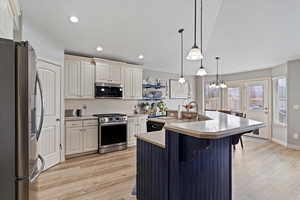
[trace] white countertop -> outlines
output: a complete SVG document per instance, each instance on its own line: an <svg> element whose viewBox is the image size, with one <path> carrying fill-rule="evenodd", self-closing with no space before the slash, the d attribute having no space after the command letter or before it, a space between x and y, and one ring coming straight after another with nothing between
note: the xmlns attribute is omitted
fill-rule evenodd
<svg viewBox="0 0 300 200"><path fill-rule="evenodd" d="M264 127L264 123L248 119L242 118L236 116L218 112L214 111L207 111L203 114L213 120L176 123L172 123L166 124L165 129L168 130L198 138L215 139L221 138L242 133L245 132L258 129Z"/></svg>

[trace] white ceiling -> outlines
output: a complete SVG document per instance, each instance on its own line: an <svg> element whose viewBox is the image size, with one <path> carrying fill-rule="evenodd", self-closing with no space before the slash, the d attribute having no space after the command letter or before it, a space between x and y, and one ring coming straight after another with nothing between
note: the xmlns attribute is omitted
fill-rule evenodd
<svg viewBox="0 0 300 200"><path fill-rule="evenodd" d="M86 1L78 0L70 0L66 1L58 0L39 1L33 0L21 0L25 20L44 31L53 37L68 51L142 64L148 69L178 73L180 69L180 47L179 36L177 32L178 28L185 28L185 49L186 55L193 42L193 0L150 0L132 0L128 1L120 0L90 0ZM246 71L268 67L285 62L290 58L294 58L300 55L300 39L299 34L300 28L300 0L286 0L282 1L276 0L204 0L204 21L205 65L209 73L215 73L215 56L222 56L222 73L229 73ZM185 74L194 74L200 63L185 61ZM68 19L70 15L76 15L80 20L78 24L71 24ZM99 53L95 50L100 44L105 50ZM141 61L137 58L139 54L144 54L145 59Z"/></svg>

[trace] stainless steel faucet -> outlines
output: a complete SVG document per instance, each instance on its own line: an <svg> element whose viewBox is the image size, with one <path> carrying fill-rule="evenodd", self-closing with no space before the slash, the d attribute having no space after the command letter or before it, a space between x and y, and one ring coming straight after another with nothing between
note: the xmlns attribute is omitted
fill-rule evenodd
<svg viewBox="0 0 300 200"><path fill-rule="evenodd" d="M199 110L199 107L197 102L195 101L191 101L189 104L189 105L194 104L196 107L196 111L197 115L196 116L196 120L199 120L199 112L198 114Z"/></svg>

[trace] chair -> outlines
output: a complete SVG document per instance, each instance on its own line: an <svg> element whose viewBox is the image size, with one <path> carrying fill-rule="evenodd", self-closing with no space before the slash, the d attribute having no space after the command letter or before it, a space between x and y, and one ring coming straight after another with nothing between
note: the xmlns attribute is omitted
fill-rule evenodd
<svg viewBox="0 0 300 200"><path fill-rule="evenodd" d="M232 114L239 117L246 118L246 113L234 112L232 112ZM244 149L243 140L242 139L242 135L240 138L240 141L242 149ZM233 145L234 151L236 149L235 145Z"/></svg>

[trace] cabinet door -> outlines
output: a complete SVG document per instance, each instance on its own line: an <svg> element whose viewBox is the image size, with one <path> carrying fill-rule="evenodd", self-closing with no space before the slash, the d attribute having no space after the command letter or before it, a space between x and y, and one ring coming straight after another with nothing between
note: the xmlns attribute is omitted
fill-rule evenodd
<svg viewBox="0 0 300 200"><path fill-rule="evenodd" d="M133 95L134 99L141 99L142 97L142 70L140 69L134 69L133 72L132 79Z"/></svg>
<svg viewBox="0 0 300 200"><path fill-rule="evenodd" d="M133 117L129 117L131 118L128 118L127 135L127 138L128 146L135 146L136 144L136 140L135 135L137 130L136 126L137 122L137 119Z"/></svg>
<svg viewBox="0 0 300 200"><path fill-rule="evenodd" d="M110 81L113 83L117 84L121 84L122 82L122 71L121 64L117 63L113 63L110 67Z"/></svg>
<svg viewBox="0 0 300 200"><path fill-rule="evenodd" d="M82 136L81 127L76 127L74 128L66 128L66 155L70 155L80 153L84 152L83 151Z"/></svg>
<svg viewBox="0 0 300 200"><path fill-rule="evenodd" d="M110 67L108 63L104 62L96 62L96 82L109 83L110 83Z"/></svg>
<svg viewBox="0 0 300 200"><path fill-rule="evenodd" d="M139 120L139 128L140 134L148 133L147 132L147 118L145 117L140 117Z"/></svg>
<svg viewBox="0 0 300 200"><path fill-rule="evenodd" d="M95 78L95 66L89 62L83 61L81 63L81 97L84 98L94 98Z"/></svg>
<svg viewBox="0 0 300 200"><path fill-rule="evenodd" d="M64 73L65 79L65 98L79 98L81 94L80 93L80 86L81 82L80 78L81 70L81 62L78 60L67 60L69 59L65 60L65 69Z"/></svg>
<svg viewBox="0 0 300 200"><path fill-rule="evenodd" d="M83 152L85 152L94 151L98 149L98 126L91 126L89 127L85 127L83 133L83 142L84 140L83 148Z"/></svg>
<svg viewBox="0 0 300 200"><path fill-rule="evenodd" d="M124 95L124 99L133 99L132 90L132 69L130 68L125 68L124 71L124 89L123 93L124 91L123 97Z"/></svg>

